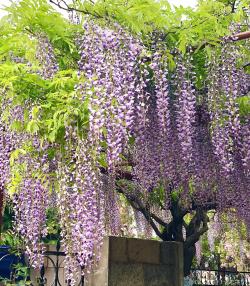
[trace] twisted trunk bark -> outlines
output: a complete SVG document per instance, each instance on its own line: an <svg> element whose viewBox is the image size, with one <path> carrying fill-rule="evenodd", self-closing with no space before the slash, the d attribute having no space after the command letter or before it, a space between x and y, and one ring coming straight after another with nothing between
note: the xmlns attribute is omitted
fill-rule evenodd
<svg viewBox="0 0 250 286"><path fill-rule="evenodd" d="M208 229L208 220L207 211L215 208L214 204L209 202L200 206L193 204L191 208L186 208L182 206L180 200L172 200L171 203L170 211L172 215L172 222L167 223L151 211L149 206L145 205L135 193L127 191L126 185L120 184L117 187L117 191L125 196L129 202L132 207L136 210L142 213L145 218L154 230L158 237L165 241L175 241L183 243L184 259L184 276L188 276L190 274L192 263L196 253L195 244L200 238ZM184 218L189 212L192 216L192 218L188 224L185 222ZM184 238L183 231L185 227L186 236Z"/></svg>
<svg viewBox="0 0 250 286"><path fill-rule="evenodd" d="M196 250L195 245L192 245L188 247L184 244L183 248L184 254L184 277L190 275L192 264L194 258L196 253Z"/></svg>
<svg viewBox="0 0 250 286"><path fill-rule="evenodd" d="M188 276L191 271L192 263L196 253L195 243L199 241L200 237L208 230L208 224L207 226L209 220L207 215L207 211L201 208L197 208L189 224L185 224L184 217L188 212L188 210L183 210L178 202L173 205L171 211L173 218L172 222L168 226L163 232L164 236L163 239L166 241L178 241L183 243L184 267L184 276ZM184 240L183 229L184 227L186 231L186 236Z"/></svg>

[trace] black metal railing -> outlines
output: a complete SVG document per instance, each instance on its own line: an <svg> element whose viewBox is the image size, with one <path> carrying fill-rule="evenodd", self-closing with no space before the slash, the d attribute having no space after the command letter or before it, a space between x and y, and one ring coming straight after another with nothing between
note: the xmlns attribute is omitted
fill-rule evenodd
<svg viewBox="0 0 250 286"><path fill-rule="evenodd" d="M66 256L64 252L60 251L60 243L59 240L56 246L56 251L46 251L44 254L44 258L47 259L47 262L50 263L50 267L43 265L40 271L40 277L37 277L37 284L40 286L61 286L70 285L70 281L66 281L64 274L64 269L62 264L63 264L65 256ZM74 273L76 281L78 282L78 286L84 286L84 276L81 275L83 269L79 269L78 273ZM50 277L49 282L47 278L49 274ZM53 279L51 279L52 277L53 275ZM49 273L45 273L48 272L49 270Z"/></svg>
<svg viewBox="0 0 250 286"><path fill-rule="evenodd" d="M27 281L30 281L29 285L34 286L63 286L70 285L70 281L66 281L64 273L64 261L66 254L62 251L60 251L60 244L58 241L55 251L47 251L43 253L44 259L44 263L40 270L41 271L36 271L30 267L30 273L29 277L26 277ZM0 280L4 281L3 279L9 280L12 284L18 282L23 277L18 277L15 265L21 262L22 263L26 262L22 259L21 261L19 257L11 255L13 254L7 252L4 256L0 258L0 262L5 262L4 261L8 262L9 273L8 274L9 277L3 277ZM84 276L81 275L83 269L79 269L78 273L74 273L74 277L77 282L77 286L84 286Z"/></svg>
<svg viewBox="0 0 250 286"><path fill-rule="evenodd" d="M217 270L203 269L193 269L191 273L191 278L193 282L193 286L246 286L250 286L250 272L244 272L232 271L224 269Z"/></svg>

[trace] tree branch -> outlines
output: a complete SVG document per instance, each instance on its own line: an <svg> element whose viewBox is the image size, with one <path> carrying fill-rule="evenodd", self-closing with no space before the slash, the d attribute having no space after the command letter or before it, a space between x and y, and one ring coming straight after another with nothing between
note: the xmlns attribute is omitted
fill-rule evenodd
<svg viewBox="0 0 250 286"><path fill-rule="evenodd" d="M231 5L232 7L232 13L235 13L236 9L236 0L234 0Z"/></svg>
<svg viewBox="0 0 250 286"><path fill-rule="evenodd" d="M193 245L199 240L200 236L204 234L208 229L208 225L209 219L207 215L207 213L200 209L198 210L197 210L195 215L192 219L190 223L187 228L187 236L184 246L188 248ZM202 227L201 225L202 222Z"/></svg>
<svg viewBox="0 0 250 286"><path fill-rule="evenodd" d="M157 235L158 236L162 239L163 239L162 233L160 231L156 225L152 218L152 214L143 204L138 197L134 196L133 194L129 194L121 188L123 187L119 185L118 184L117 189L118 192L123 194L128 200L133 208L134 208L138 211L139 211L143 214L145 218L150 224L153 229ZM154 220L158 222L158 223L160 222L165 224L162 220L155 215L153 213Z"/></svg>
<svg viewBox="0 0 250 286"><path fill-rule="evenodd" d="M150 212L147 211L146 208L142 207L140 207L140 210L146 219L148 221L155 232L162 240L163 238L162 233L160 231L157 227L152 218L151 217Z"/></svg>
<svg viewBox="0 0 250 286"><path fill-rule="evenodd" d="M115 174L116 172L116 180L120 180L124 179L130 181L132 181L134 178L133 174L131 172L122 170L120 169L116 169ZM100 167L100 172L103 174L108 175L108 170L106 168Z"/></svg>
<svg viewBox="0 0 250 286"><path fill-rule="evenodd" d="M71 7L67 4L65 0L59 0L61 1L55 0L49 0L49 2L55 5L59 8L65 11L72 12L70 11L74 11L79 12L84 14L93 16L97 18L104 18L106 17L102 16L99 14L95 12L96 13L91 12L86 9L85 10L79 9L72 7ZM64 8L61 4L60 4L62 1L65 6ZM92 0L91 3L93 3Z"/></svg>
<svg viewBox="0 0 250 286"><path fill-rule="evenodd" d="M153 219L158 223L163 226L166 227L168 224L165 222L160 218L153 213L151 212L150 214Z"/></svg>
<svg viewBox="0 0 250 286"><path fill-rule="evenodd" d="M231 36L232 40L235 41L244 40L250 38L250 30L248 31L247 31L239 33L236 34Z"/></svg>
<svg viewBox="0 0 250 286"><path fill-rule="evenodd" d="M232 35L227 38L230 39L230 40L235 42L236 41L245 40L249 38L250 38L250 31L247 31L239 33ZM204 48L208 45L210 45L212 44L206 41L204 43L199 46L193 47L192 46L192 50L195 50L195 52ZM218 43L222 43L224 41L218 39Z"/></svg>
<svg viewBox="0 0 250 286"><path fill-rule="evenodd" d="M205 203L201 204L203 205L197 204L193 201L192 202L192 210L195 211L198 209L202 209L201 208L205 211L213 210L217 208L217 205L215 201L211 200L212 201L209 201Z"/></svg>

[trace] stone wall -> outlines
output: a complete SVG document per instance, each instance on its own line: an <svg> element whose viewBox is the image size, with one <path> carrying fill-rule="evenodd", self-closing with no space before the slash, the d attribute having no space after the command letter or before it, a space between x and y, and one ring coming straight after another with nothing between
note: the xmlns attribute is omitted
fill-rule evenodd
<svg viewBox="0 0 250 286"><path fill-rule="evenodd" d="M85 281L85 286L183 286L183 251L181 243L173 242L162 242L150 240L116 237L107 237L104 242L100 264L97 270L87 277Z"/></svg>

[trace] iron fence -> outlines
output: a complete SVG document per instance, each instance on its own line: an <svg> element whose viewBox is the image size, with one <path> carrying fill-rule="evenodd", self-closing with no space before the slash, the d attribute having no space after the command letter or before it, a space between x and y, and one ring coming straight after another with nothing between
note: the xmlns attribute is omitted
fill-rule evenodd
<svg viewBox="0 0 250 286"><path fill-rule="evenodd" d="M64 273L63 262L64 264L65 253L58 249L55 251L46 251L44 254L44 258L47 259L50 264L51 267L46 267L46 265L42 265L40 272L40 276L36 277L36 281L38 283L33 285L45 286L61 286L70 285L70 281L66 281ZM78 273L74 273L75 278L78 286L84 286L84 276L81 275L83 269L79 269ZM49 273L45 273L48 272L49 270Z"/></svg>
<svg viewBox="0 0 250 286"><path fill-rule="evenodd" d="M224 269L215 270L205 269L193 269L191 273L191 278L193 282L193 286L250 286L250 272L244 272L232 271Z"/></svg>

